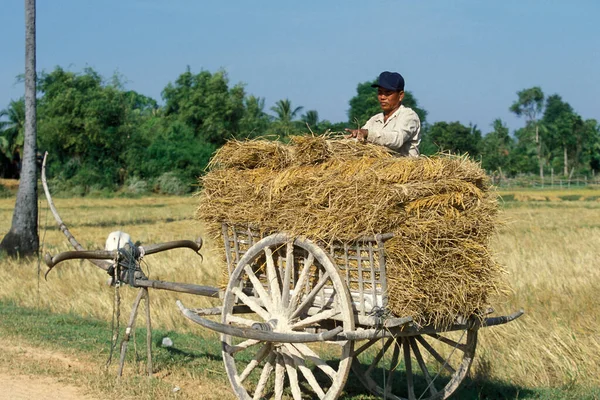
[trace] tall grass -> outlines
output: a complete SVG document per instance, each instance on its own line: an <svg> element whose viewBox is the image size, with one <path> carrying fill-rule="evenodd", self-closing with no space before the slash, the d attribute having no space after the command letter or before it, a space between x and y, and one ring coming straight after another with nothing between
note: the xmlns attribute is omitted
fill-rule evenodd
<svg viewBox="0 0 600 400"><path fill-rule="evenodd" d="M522 306L527 314L511 324L484 329L480 333L480 342L472 373L476 376L502 380L529 387L558 387L563 388L600 385L600 341L598 318L600 314L600 267L600 202L571 201L567 202L511 202L505 204L504 216L507 222L494 240L493 247L499 260L506 266L513 291L508 297L494 299L492 304L498 313L510 313ZM220 280L221 256L213 250L213 238L207 238L202 228L192 217L196 206L196 198L154 197L137 199L56 199L56 205L73 234L89 249L101 249L108 232L121 229L145 244L202 236L205 240L202 260L190 250L182 249L145 257L150 278L217 286ZM58 312L73 312L110 321L113 308L114 289L106 285L107 274L88 263L72 261L59 266L43 281L45 266L41 264L41 276L38 280L38 260L15 261L3 257L0 261L0 298L16 300L21 305L45 308ZM176 310L175 299L181 299L188 306L199 307L214 306L218 302L205 298L155 290L151 292L153 326L165 330L203 332L208 338L217 336L189 322ZM57 228L43 201L40 205L40 238L45 250L53 254L71 249ZM0 236L9 230L14 199L0 199ZM126 315L136 293L135 289L122 288L122 314Z"/></svg>

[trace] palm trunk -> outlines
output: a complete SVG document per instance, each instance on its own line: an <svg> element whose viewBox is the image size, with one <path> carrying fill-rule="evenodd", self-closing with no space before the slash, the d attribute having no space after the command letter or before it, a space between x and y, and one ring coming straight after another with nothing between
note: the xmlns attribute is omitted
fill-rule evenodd
<svg viewBox="0 0 600 400"><path fill-rule="evenodd" d="M11 228L0 244L0 249L5 251L12 256L19 255L24 256L37 254L39 245L37 216L38 218L37 197L36 133L36 16L35 0L25 0L25 21L26 25L25 56L25 128L22 167L20 175L20 180L12 222Z"/></svg>
<svg viewBox="0 0 600 400"><path fill-rule="evenodd" d="M567 148L566 144L563 144L563 148L564 166L564 175L567 176L568 174L568 161Z"/></svg>
<svg viewBox="0 0 600 400"><path fill-rule="evenodd" d="M543 186L544 172L543 167L544 165L542 156L541 151L541 139L539 136L539 129L537 123L536 124L535 128L536 134L537 152L538 156L539 168L539 173L542 184Z"/></svg>

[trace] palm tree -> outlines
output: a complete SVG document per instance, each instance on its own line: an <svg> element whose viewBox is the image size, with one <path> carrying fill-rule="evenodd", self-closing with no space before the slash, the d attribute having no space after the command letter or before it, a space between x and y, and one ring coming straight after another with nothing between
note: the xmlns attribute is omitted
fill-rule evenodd
<svg viewBox="0 0 600 400"><path fill-rule="evenodd" d="M270 109L277 114L275 121L283 130L287 135L292 127L292 122L296 115L304 108L301 106L297 107L293 110L291 102L289 99L284 99L276 102L274 106Z"/></svg>
<svg viewBox="0 0 600 400"><path fill-rule="evenodd" d="M15 101L11 101L8 108L0 111L0 119L5 117L5 121L0 121L0 151L9 161L13 161L17 155L20 157L24 143L25 113L25 105L23 99Z"/></svg>
<svg viewBox="0 0 600 400"><path fill-rule="evenodd" d="M309 129L317 129L319 120L318 112L315 110L310 110L305 113L305 114L301 116L301 120L307 125L309 126Z"/></svg>
<svg viewBox="0 0 600 400"><path fill-rule="evenodd" d="M11 228L0 243L0 250L4 250L9 256L27 256L37 254L39 246L38 226L37 221L38 216L37 199L36 128L36 7L35 0L25 0L25 29L26 33L25 44L25 114L23 155L19 186L12 221Z"/></svg>

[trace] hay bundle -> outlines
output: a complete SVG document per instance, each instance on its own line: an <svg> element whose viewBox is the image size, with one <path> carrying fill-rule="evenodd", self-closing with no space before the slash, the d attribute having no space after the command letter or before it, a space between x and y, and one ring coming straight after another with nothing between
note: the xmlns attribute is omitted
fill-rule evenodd
<svg viewBox="0 0 600 400"><path fill-rule="evenodd" d="M330 140L320 137L297 137L290 145L270 144L286 154L281 165L263 163L247 170L248 161L240 160L233 164L220 159L218 169L214 169L202 178L198 217L216 233L220 231L221 221L258 226L267 231L284 231L322 242L339 241L347 242L366 235L393 232L396 236L386 243L389 309L399 316L411 315L418 323L440 326L450 323L459 315L469 315L485 308L489 294L498 291L500 269L488 252L488 241L497 223L497 205L484 171L475 163L462 157L408 158L393 158L384 148L343 140ZM260 158L250 153L256 148L254 141L245 155L252 160ZM225 145L236 149L245 147L242 142Z"/></svg>
<svg viewBox="0 0 600 400"><path fill-rule="evenodd" d="M208 166L211 169L232 169L241 170L258 168L277 169L284 168L289 165L291 158L288 147L278 142L265 140L251 140L243 142L232 140L218 150L211 160Z"/></svg>

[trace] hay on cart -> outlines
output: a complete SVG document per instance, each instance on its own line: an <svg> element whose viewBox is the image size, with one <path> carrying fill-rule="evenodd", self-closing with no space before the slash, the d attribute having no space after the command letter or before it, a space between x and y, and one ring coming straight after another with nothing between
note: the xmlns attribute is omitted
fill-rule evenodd
<svg viewBox="0 0 600 400"><path fill-rule="evenodd" d="M450 324L458 317L476 314L487 308L489 296L503 290L502 269L489 251L489 242L499 223L497 199L484 172L479 165L466 157L446 156L410 158L394 157L382 147L353 141L328 139L323 137L306 136L292 138L290 145L260 140L242 142L232 141L220 149L211 162L211 170L202 178L197 217L216 235L220 234L222 222L259 227L266 232L284 231L296 235L302 235L320 243L350 242L360 237L390 232L396 235L385 244L388 290L388 308L397 316L411 316L418 324L440 326Z"/></svg>

